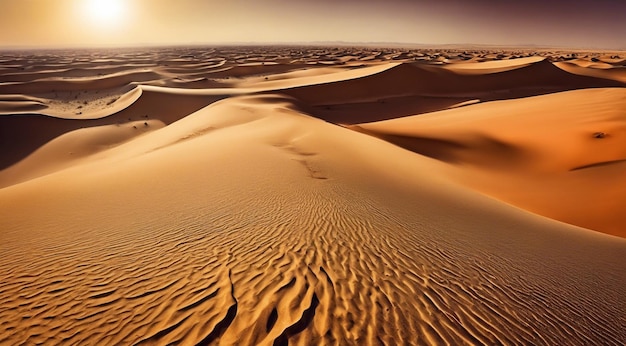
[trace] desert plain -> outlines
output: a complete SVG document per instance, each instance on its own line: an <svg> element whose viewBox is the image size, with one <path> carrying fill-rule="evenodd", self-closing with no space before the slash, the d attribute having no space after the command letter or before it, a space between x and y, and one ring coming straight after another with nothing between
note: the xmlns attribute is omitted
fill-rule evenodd
<svg viewBox="0 0 626 346"><path fill-rule="evenodd" d="M626 52L498 48L455 49L275 46L226 46L83 50L3 51L0 56L0 345L70 344L83 345L169 344L270 345L304 344L415 345L626 345Z"/></svg>

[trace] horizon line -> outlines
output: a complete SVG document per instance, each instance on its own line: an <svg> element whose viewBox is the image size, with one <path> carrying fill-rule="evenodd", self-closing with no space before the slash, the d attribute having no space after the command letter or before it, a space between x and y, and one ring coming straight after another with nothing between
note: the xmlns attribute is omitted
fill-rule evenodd
<svg viewBox="0 0 626 346"><path fill-rule="evenodd" d="M231 47L240 46L257 47L261 46L328 47L398 48L416 48L427 49L431 48L466 49L480 48L519 49L557 49L578 50L582 51L589 50L595 50L620 52L626 51L626 47L619 48L613 47L586 47L562 45L548 45L527 43L525 44L500 44L478 43L436 43L436 44L408 42L378 41L325 41L319 40L317 41L289 42L285 41L267 41L263 42L247 41L203 42L175 43L171 42L167 43L108 44L100 44L90 45L86 44L64 45L39 45L29 44L0 47L0 51L35 50L96 49L153 48L194 47Z"/></svg>

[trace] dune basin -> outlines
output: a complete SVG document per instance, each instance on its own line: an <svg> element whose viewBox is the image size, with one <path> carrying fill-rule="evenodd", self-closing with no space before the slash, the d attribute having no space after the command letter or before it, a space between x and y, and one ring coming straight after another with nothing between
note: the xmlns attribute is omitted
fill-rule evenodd
<svg viewBox="0 0 626 346"><path fill-rule="evenodd" d="M2 51L0 61L0 345L547 345L625 345L626 337L626 52L507 49L425 49L356 47L226 46L92 50Z"/></svg>

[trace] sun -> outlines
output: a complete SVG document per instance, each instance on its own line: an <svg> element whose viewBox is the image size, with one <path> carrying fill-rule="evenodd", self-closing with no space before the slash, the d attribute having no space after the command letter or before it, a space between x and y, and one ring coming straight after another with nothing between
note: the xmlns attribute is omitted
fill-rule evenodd
<svg viewBox="0 0 626 346"><path fill-rule="evenodd" d="M84 0L84 5L83 10L88 19L94 21L98 24L118 24L126 14L126 0Z"/></svg>

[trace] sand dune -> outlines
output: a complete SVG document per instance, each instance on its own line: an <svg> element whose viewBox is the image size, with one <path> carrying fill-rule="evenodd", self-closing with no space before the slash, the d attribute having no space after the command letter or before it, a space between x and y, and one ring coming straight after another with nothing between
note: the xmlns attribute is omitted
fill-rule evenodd
<svg viewBox="0 0 626 346"><path fill-rule="evenodd" d="M294 88L281 91L294 97L312 107L309 111L328 121L350 124L380 120L443 109L470 100L490 101L531 96L581 88L623 86L621 81L570 74L544 59L511 59L505 64L492 62L476 63L474 68L447 66L443 67L412 63L398 64L378 73L369 75L361 78ZM384 109L396 107L405 110L406 114L386 114ZM393 106L375 107L376 103L389 103ZM375 114L361 115L371 109ZM332 108L339 105L339 112Z"/></svg>
<svg viewBox="0 0 626 346"><path fill-rule="evenodd" d="M559 93L522 99L486 103L443 112L391 120L384 122L359 125L356 129L375 135L412 151L450 163L468 184L506 201L537 213L570 223L626 237L623 226L626 220L621 210L626 200L626 186L619 177L624 173L626 121L622 114L626 106L626 88L589 89ZM612 183L607 189L607 181Z"/></svg>
<svg viewBox="0 0 626 346"><path fill-rule="evenodd" d="M54 97L26 90L7 92L0 100L0 139L2 170L0 174L0 344L445 344L622 345L626 340L624 315L626 291L626 243L620 206L624 204L624 130L625 88L618 79L574 74L540 57L517 59L487 53L281 47L273 48L168 49L66 57L59 53L39 70L107 67L112 75L125 74L118 66L156 62L152 70L161 78L146 85L134 80L113 89L129 97L118 100L120 109L104 109L84 119L68 110L63 118L49 115ZM172 87L171 80L205 69L230 67L243 74L220 81L217 88ZM0 66L27 66L18 56L5 56ZM49 108L18 110L34 100ZM564 56L560 53L543 54L552 60ZM31 86L46 80L32 76Z"/></svg>
<svg viewBox="0 0 626 346"><path fill-rule="evenodd" d="M170 124L215 101L228 96L222 92L189 93L181 93L165 88L158 88L140 87L132 92L126 99L120 98L121 107L126 107L117 112L113 112L120 107L114 107L91 115L111 114L99 118L91 119L66 119L57 119L41 115L0 116L0 144L5 149L4 153L0 158L0 168L9 168L0 172L0 186L7 186L4 176L8 175L13 176L12 169L20 166L8 167L22 160L29 160L28 156L43 145L54 139L71 131L96 126L114 126L118 128L116 132L124 133L130 129L136 134L142 133L145 127L155 124ZM72 156L74 151L70 149L65 151L65 156ZM108 146L98 145L103 151ZM57 156L55 160L61 159ZM60 149L59 153L65 150Z"/></svg>
<svg viewBox="0 0 626 346"><path fill-rule="evenodd" d="M615 66L608 64L603 64L599 67L597 63L595 63L588 65L586 64L582 66L578 63L572 62L560 62L555 64L555 65L564 70L571 73L581 75L614 80L619 82L626 83L626 67L622 66Z"/></svg>

